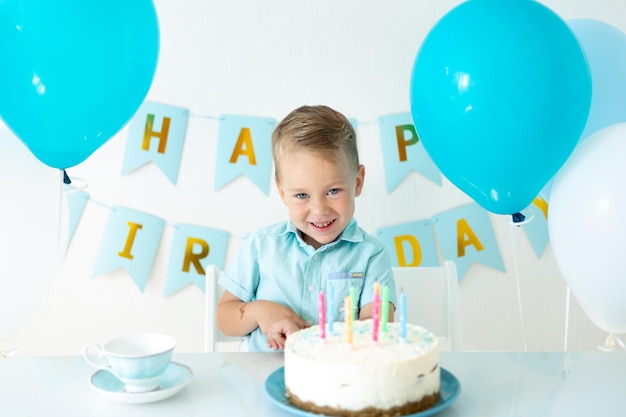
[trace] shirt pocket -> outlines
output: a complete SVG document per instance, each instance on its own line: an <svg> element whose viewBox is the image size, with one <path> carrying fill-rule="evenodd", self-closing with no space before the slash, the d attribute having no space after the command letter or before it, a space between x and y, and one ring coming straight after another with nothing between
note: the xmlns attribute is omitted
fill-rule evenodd
<svg viewBox="0 0 626 417"><path fill-rule="evenodd" d="M327 314L330 319L331 313L334 321L345 321L344 305L346 297L350 296L351 287L354 289L355 298L353 306L354 317L358 318L360 309L360 295L363 290L365 280L364 279L365 274L362 272L332 272L328 274L326 293L328 310Z"/></svg>

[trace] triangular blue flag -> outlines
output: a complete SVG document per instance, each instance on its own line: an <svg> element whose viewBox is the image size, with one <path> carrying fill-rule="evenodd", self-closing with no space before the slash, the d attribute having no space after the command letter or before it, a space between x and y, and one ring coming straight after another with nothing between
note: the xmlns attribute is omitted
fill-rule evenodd
<svg viewBox="0 0 626 417"><path fill-rule="evenodd" d="M189 284L194 283L205 292L205 266L214 263L218 269L223 269L228 242L229 235L227 231L200 226L185 224L177 224L173 235L164 296L168 296L178 291Z"/></svg>
<svg viewBox="0 0 626 417"><path fill-rule="evenodd" d="M474 262L481 263L503 272L505 270L488 212L475 203L471 203L440 213L432 218L437 236L444 259L456 261L459 280L465 275Z"/></svg>
<svg viewBox="0 0 626 417"><path fill-rule="evenodd" d="M96 277L121 267L127 271L141 292L143 292L147 283L155 258L165 223L161 218L134 210L118 206L114 206L111 211L104 236L94 270L93 276Z"/></svg>
<svg viewBox="0 0 626 417"><path fill-rule="evenodd" d="M140 167L150 162L154 162L175 186L177 181L189 114L188 109L152 102L144 102L134 116L129 125L128 138L122 170L122 175L127 174Z"/></svg>
<svg viewBox="0 0 626 417"><path fill-rule="evenodd" d="M432 228L432 223L430 219L426 219L377 229L377 236L387 249L391 256L393 266L438 266L439 264L437 253L437 249Z"/></svg>
<svg viewBox="0 0 626 417"><path fill-rule="evenodd" d="M219 128L215 174L215 187L216 191L240 175L245 175L263 192L268 196L271 181L272 165L271 142L271 135L276 123L276 119L236 115L221 115Z"/></svg>
<svg viewBox="0 0 626 417"><path fill-rule="evenodd" d="M89 195L86 191L72 189L68 187L66 192L69 215L69 227L66 251L71 242L83 212L89 199Z"/></svg>
<svg viewBox="0 0 626 417"><path fill-rule="evenodd" d="M385 172L387 192L393 191L397 186L412 170L421 174L438 185L442 186L441 172L427 153L417 133L410 113L395 114L380 116L378 120Z"/></svg>

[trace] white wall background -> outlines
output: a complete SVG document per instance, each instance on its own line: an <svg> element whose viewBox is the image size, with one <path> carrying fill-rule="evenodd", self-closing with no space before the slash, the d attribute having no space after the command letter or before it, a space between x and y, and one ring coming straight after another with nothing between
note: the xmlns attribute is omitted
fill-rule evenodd
<svg viewBox="0 0 626 417"><path fill-rule="evenodd" d="M422 40L432 26L460 0L400 0L392 2L355 0L280 0L252 1L155 0L161 31L161 49L157 72L147 99L183 107L191 111L177 186L172 185L156 166L150 164L126 176L120 175L128 130L121 131L83 163L67 171L77 184L85 180L91 198L58 273L46 280L44 294L20 332L0 343L0 348L19 348L18 355L80 353L83 344L134 331L164 331L177 337L179 352L202 350L204 294L194 284L165 299L163 294L173 223L183 222L225 229L231 233L227 261L231 260L245 233L287 217L273 186L267 197L246 178L239 178L217 192L213 190L218 121L207 117L225 113L280 118L301 104L327 104L358 120L361 157L366 167L365 191L357 201L356 216L361 226L373 234L380 227L423 219L471 200L447 181L442 188L413 172L391 194L386 191L376 118L383 114L409 112L409 80L413 61ZM463 342L466 350L562 350L565 340L566 284L557 268L550 246L538 260L523 231L510 227L506 217L490 214L507 273L502 273L482 265L473 265L460 284ZM143 295L123 269L94 279L91 275L112 204L148 212L167 220L156 263ZM626 32L626 3L621 0L543 0L564 19L591 18L607 22ZM607 335L595 327L572 299L568 346L572 350L595 349ZM2 127L3 136L11 135Z"/></svg>

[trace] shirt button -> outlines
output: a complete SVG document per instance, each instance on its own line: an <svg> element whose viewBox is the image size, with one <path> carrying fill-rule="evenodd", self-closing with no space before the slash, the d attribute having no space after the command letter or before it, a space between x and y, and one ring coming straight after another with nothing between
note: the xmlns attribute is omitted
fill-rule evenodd
<svg viewBox="0 0 626 417"><path fill-rule="evenodd" d="M316 288L312 285L310 285L309 284L308 289L309 292L313 292L315 289Z"/></svg>

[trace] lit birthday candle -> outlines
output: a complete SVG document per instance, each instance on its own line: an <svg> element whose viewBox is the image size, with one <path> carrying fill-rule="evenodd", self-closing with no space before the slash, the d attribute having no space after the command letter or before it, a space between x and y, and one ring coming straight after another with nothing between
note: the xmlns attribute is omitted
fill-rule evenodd
<svg viewBox="0 0 626 417"><path fill-rule="evenodd" d="M387 325L389 317L389 286L384 286L382 291L381 314L381 330L384 335L387 331Z"/></svg>
<svg viewBox="0 0 626 417"><path fill-rule="evenodd" d="M406 295L402 289L401 290L399 297L400 322L400 335L401 341L406 342L407 340L406 331L407 333L406 312Z"/></svg>
<svg viewBox="0 0 626 417"><path fill-rule="evenodd" d="M347 338L347 342L351 345L353 337L352 320L353 320L352 313L352 301L350 296L346 296L344 300L344 305L345 325Z"/></svg>
<svg viewBox="0 0 626 417"><path fill-rule="evenodd" d="M330 286L328 290L327 309L328 332L332 334L333 333L334 313L334 290L333 286Z"/></svg>
<svg viewBox="0 0 626 417"><path fill-rule="evenodd" d="M380 318L380 285L377 281L374 285L374 289L373 312L373 328L372 330L373 342L376 343L378 342L378 338Z"/></svg>
<svg viewBox="0 0 626 417"><path fill-rule="evenodd" d="M325 295L323 291L318 294L318 320L320 328L320 337L324 342L326 338L326 308Z"/></svg>

